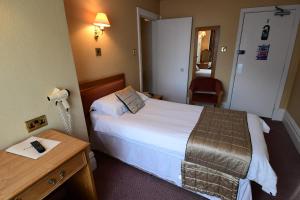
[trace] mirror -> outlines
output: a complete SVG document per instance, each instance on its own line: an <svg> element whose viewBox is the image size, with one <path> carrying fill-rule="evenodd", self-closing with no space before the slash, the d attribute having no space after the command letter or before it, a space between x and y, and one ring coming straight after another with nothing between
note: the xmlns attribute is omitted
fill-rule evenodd
<svg viewBox="0 0 300 200"><path fill-rule="evenodd" d="M218 46L220 31L220 26L212 26L208 27L198 27L194 30L196 30L195 35L195 42L194 55L193 78L198 77L214 77L216 65L217 54L218 50Z"/></svg>

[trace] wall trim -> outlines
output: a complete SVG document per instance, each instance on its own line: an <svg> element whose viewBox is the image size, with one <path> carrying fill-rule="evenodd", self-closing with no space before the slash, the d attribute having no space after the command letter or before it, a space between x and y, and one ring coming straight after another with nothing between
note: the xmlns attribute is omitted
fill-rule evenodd
<svg viewBox="0 0 300 200"><path fill-rule="evenodd" d="M286 113L285 109L280 108L273 111L273 113L272 120L279 121L283 121L284 119L285 113Z"/></svg>
<svg viewBox="0 0 300 200"><path fill-rule="evenodd" d="M141 26L140 17L144 17L152 21L160 19L160 16L155 13L149 11L138 7L136 7L137 17L137 28L138 52L138 57L139 75L139 79L140 87L139 85L140 92L143 92L143 84L142 67L142 49L141 32Z"/></svg>
<svg viewBox="0 0 300 200"><path fill-rule="evenodd" d="M300 128L292 117L287 110L284 115L283 123L287 130L289 135L293 142L299 154L300 154Z"/></svg>
<svg viewBox="0 0 300 200"><path fill-rule="evenodd" d="M278 117L282 116L283 119L283 117L282 112L280 108L280 103L281 103L285 85L287 78L294 47L294 45L297 33L300 16L300 5L299 4L295 5L280 5L281 8L292 10L296 10L295 22L294 20L293 25L291 36L289 38L289 48L286 59L285 64L284 70L282 74L282 77L280 81L280 87L278 90L277 96L276 98L273 112L272 117L273 120L278 120ZM237 51L239 48L241 40L241 33L244 21L244 17L246 13L251 12L255 12L272 11L274 10L274 6L268 6L270 7L265 7L249 8L241 9L237 36L236 41L235 51L234 55L232 71L230 81L227 100L227 104L230 108L231 107L231 103L234 84L235 77L236 73L236 68L238 61L238 56Z"/></svg>

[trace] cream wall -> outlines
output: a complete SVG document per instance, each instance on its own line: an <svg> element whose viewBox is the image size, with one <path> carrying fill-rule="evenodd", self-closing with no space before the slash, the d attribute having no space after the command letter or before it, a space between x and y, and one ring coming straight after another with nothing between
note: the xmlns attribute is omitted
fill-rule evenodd
<svg viewBox="0 0 300 200"><path fill-rule="evenodd" d="M83 139L87 139L87 131L84 118L72 54L68 40L68 36L66 20L64 12L64 5L62 0L0 0L0 89L1 93L0 106L0 124L1 128L0 139L0 150L31 135L27 133L24 122L32 118L45 114L47 115L49 125L32 133L35 134L47 129L54 128L54 129L63 130L63 126L55 107L49 103L46 97L55 87L68 88L71 92L70 102L72 110L73 124L74 134Z"/></svg>
<svg viewBox="0 0 300 200"><path fill-rule="evenodd" d="M138 6L156 13L159 13L159 0L102 0L65 0L65 7L74 59L77 71L79 82L85 82L101 78L119 73L125 73L127 84L131 84L134 88L139 89L138 62L138 56L132 54L132 49L137 49L137 36L136 13L136 6ZM97 42L94 39L94 28L92 24L93 21L97 12L104 12L106 13L111 24L111 27L105 30L104 35L101 36ZM95 57L95 48L99 46L102 50L102 57Z"/></svg>
<svg viewBox="0 0 300 200"><path fill-rule="evenodd" d="M209 26L220 25L220 37L219 48L222 46L227 46L227 52L225 53L218 52L216 72L216 77L222 81L227 92L228 91L231 75L235 45L239 20L240 12L241 8L245 8L289 4L299 4L300 0L225 0L227 1L217 0L161 0L160 7L160 14L163 18L182 17L186 17L193 16L193 28L192 37L194 41L195 27ZM297 68L296 64L300 58L300 39L299 34L295 48L293 59L291 63L289 75L286 85L286 87L281 104L281 107L286 108L292 84L295 77L295 73L293 73ZM190 60L191 66L194 53L193 45L192 46ZM191 72L192 67L190 67L190 78L192 70Z"/></svg>
<svg viewBox="0 0 300 200"><path fill-rule="evenodd" d="M288 111L291 115L298 125L300 128L300 61L298 64L298 70L296 74L296 78L294 84L292 88L292 90L290 98L287 109Z"/></svg>

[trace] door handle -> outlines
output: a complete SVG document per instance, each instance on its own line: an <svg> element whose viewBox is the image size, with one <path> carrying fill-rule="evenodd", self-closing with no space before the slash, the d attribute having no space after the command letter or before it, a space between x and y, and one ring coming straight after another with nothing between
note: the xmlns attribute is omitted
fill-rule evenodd
<svg viewBox="0 0 300 200"><path fill-rule="evenodd" d="M238 55L244 55L245 54L245 50L239 50L237 51Z"/></svg>
<svg viewBox="0 0 300 200"><path fill-rule="evenodd" d="M60 180L59 181L63 179L65 177L66 173L66 171L65 170L61 170L59 173Z"/></svg>
<svg viewBox="0 0 300 200"><path fill-rule="evenodd" d="M54 178L52 178L48 180L48 183L51 185L55 185L57 182L58 181Z"/></svg>

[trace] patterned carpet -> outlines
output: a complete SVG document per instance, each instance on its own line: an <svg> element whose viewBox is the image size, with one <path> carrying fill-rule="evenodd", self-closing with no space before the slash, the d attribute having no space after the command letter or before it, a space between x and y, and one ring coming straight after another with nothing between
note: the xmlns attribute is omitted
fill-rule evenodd
<svg viewBox="0 0 300 200"><path fill-rule="evenodd" d="M203 200L204 198L191 192L185 190L151 175L134 168L106 155L99 152L95 152L96 158L98 163L98 167L94 173L95 180L98 196L100 200ZM252 183L253 200L260 200L276 199L287 200L300 200L300 157L291 141L285 128L281 122L274 122L270 120L265 120L271 128L271 134L265 134L265 138L267 143L270 157L270 162L278 177L278 193L276 197L272 197L261 190L259 185Z"/></svg>

